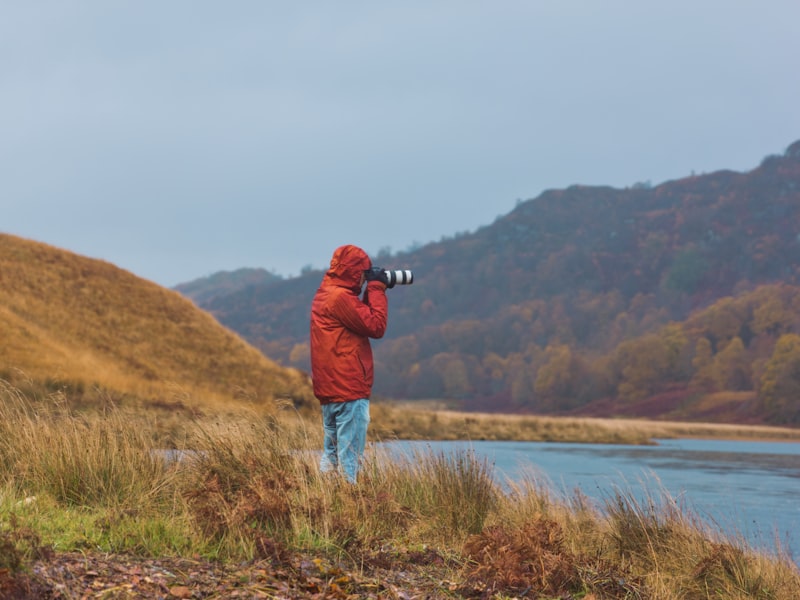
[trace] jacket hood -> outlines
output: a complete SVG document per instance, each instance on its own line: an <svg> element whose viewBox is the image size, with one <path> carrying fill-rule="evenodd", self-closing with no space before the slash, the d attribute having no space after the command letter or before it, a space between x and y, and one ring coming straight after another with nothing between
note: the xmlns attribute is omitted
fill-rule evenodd
<svg viewBox="0 0 800 600"><path fill-rule="evenodd" d="M358 247L353 245L343 245L335 250L331 260L329 269L326 273L325 278L342 286L360 290L361 288L361 277L364 271L371 267L371 260L365 251Z"/></svg>

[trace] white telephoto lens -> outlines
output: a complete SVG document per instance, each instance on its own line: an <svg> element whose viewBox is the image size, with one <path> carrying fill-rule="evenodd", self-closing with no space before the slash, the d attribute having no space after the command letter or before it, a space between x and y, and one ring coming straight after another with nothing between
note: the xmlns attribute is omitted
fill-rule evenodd
<svg viewBox="0 0 800 600"><path fill-rule="evenodd" d="M413 273L409 270L399 270L387 270L386 273L388 279L391 285L395 285L397 284L404 285L413 284Z"/></svg>

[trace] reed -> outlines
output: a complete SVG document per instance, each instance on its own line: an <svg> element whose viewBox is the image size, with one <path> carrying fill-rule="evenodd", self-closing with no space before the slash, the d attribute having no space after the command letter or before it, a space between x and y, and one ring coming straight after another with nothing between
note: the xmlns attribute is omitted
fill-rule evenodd
<svg viewBox="0 0 800 600"><path fill-rule="evenodd" d="M424 571L426 581L448 581L440 597L708 598L768 598L778 600L800 597L800 574L791 559L780 552L768 553L715 532L658 489L641 499L619 489L599 506L579 494L559 495L532 473L518 482L498 483L492 466L466 451L452 455L422 452L406 457L391 456L378 446L369 453L357 485L317 469L321 430L290 411L267 416L260 412L231 414L219 419L200 418L185 424L184 451L168 460L153 451L159 436L145 426L148 421L111 409L102 414L78 414L62 409L48 409L7 387L0 391L0 543L17 562L34 559L28 539L59 549L91 548L144 555L174 554L237 561L262 558L290 565L300 556L327 561L366 576L378 566L398 572Z"/></svg>
<svg viewBox="0 0 800 600"><path fill-rule="evenodd" d="M5 388L0 406L0 462L7 477L11 476L18 489L49 494L58 501L70 505L109 506L119 507L144 505L166 493L171 484L171 473L163 461L152 453L152 441L143 429L133 426L126 414L113 410L100 414L81 415L73 413L55 398L52 404L30 404L14 390Z"/></svg>
<svg viewBox="0 0 800 600"><path fill-rule="evenodd" d="M702 521L690 508L680 505L664 491L652 493L639 500L628 490L617 490L605 503L611 559L631 566L640 576L643 582L662 597L667 597L679 589L684 597L745 599L750 598L791 598L800 595L800 583L796 567L787 556L773 555L771 559L765 554L753 551L742 537L723 535Z"/></svg>

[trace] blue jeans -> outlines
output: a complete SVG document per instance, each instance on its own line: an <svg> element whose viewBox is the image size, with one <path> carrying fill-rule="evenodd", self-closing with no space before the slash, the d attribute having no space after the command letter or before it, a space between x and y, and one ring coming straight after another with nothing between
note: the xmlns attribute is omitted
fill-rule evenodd
<svg viewBox="0 0 800 600"><path fill-rule="evenodd" d="M361 458L365 449L367 429L370 420L368 399L360 399L352 401L328 404L321 406L322 412L324 439L324 448L320 463L320 471L325 472L341 469L344 475L351 483L355 483Z"/></svg>

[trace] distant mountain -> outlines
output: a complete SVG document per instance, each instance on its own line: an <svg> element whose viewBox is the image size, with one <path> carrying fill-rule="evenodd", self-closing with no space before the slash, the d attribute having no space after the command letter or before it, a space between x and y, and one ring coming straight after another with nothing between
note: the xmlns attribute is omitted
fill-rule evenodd
<svg viewBox="0 0 800 600"><path fill-rule="evenodd" d="M712 362L733 338L709 336L690 328L696 315L770 285L800 286L800 141L780 155L769 156L750 172L723 171L666 182L654 187L639 185L624 189L581 186L547 191L479 230L387 258L382 266L414 269L415 285L390 290L390 320L386 338L376 343L377 394L399 398L453 398L470 407L543 412L594 410L628 414L671 415L688 399L723 392L741 392L742 418L794 422L791 408L769 412L763 406L762 377L782 335L800 333L796 324L785 318L780 327L753 332L753 314L736 314L749 375L734 385L722 377L697 388L695 366L700 336L709 342ZM216 297L200 305L282 364L308 369L308 316L310 301L323 273L317 272ZM683 334L665 345L676 355L650 365L652 373L635 372L631 350L662 336L672 322ZM757 298L791 313L799 309L788 294L771 287ZM654 398L662 398L661 410L646 402ZM750 310L768 311L760 304Z"/></svg>
<svg viewBox="0 0 800 600"><path fill-rule="evenodd" d="M261 268L242 268L232 271L221 271L208 276L177 285L173 289L192 300L198 304L206 303L219 296L229 295L255 285L266 285L284 280L281 276Z"/></svg>
<svg viewBox="0 0 800 600"><path fill-rule="evenodd" d="M269 407L277 400L289 400L297 406L311 406L312 397L307 377L297 370L279 366L178 293L160 287L105 262L87 258L37 242L0 233L0 379L41 392L68 391L71 398L86 402L109 399L222 410L238 403Z"/></svg>

